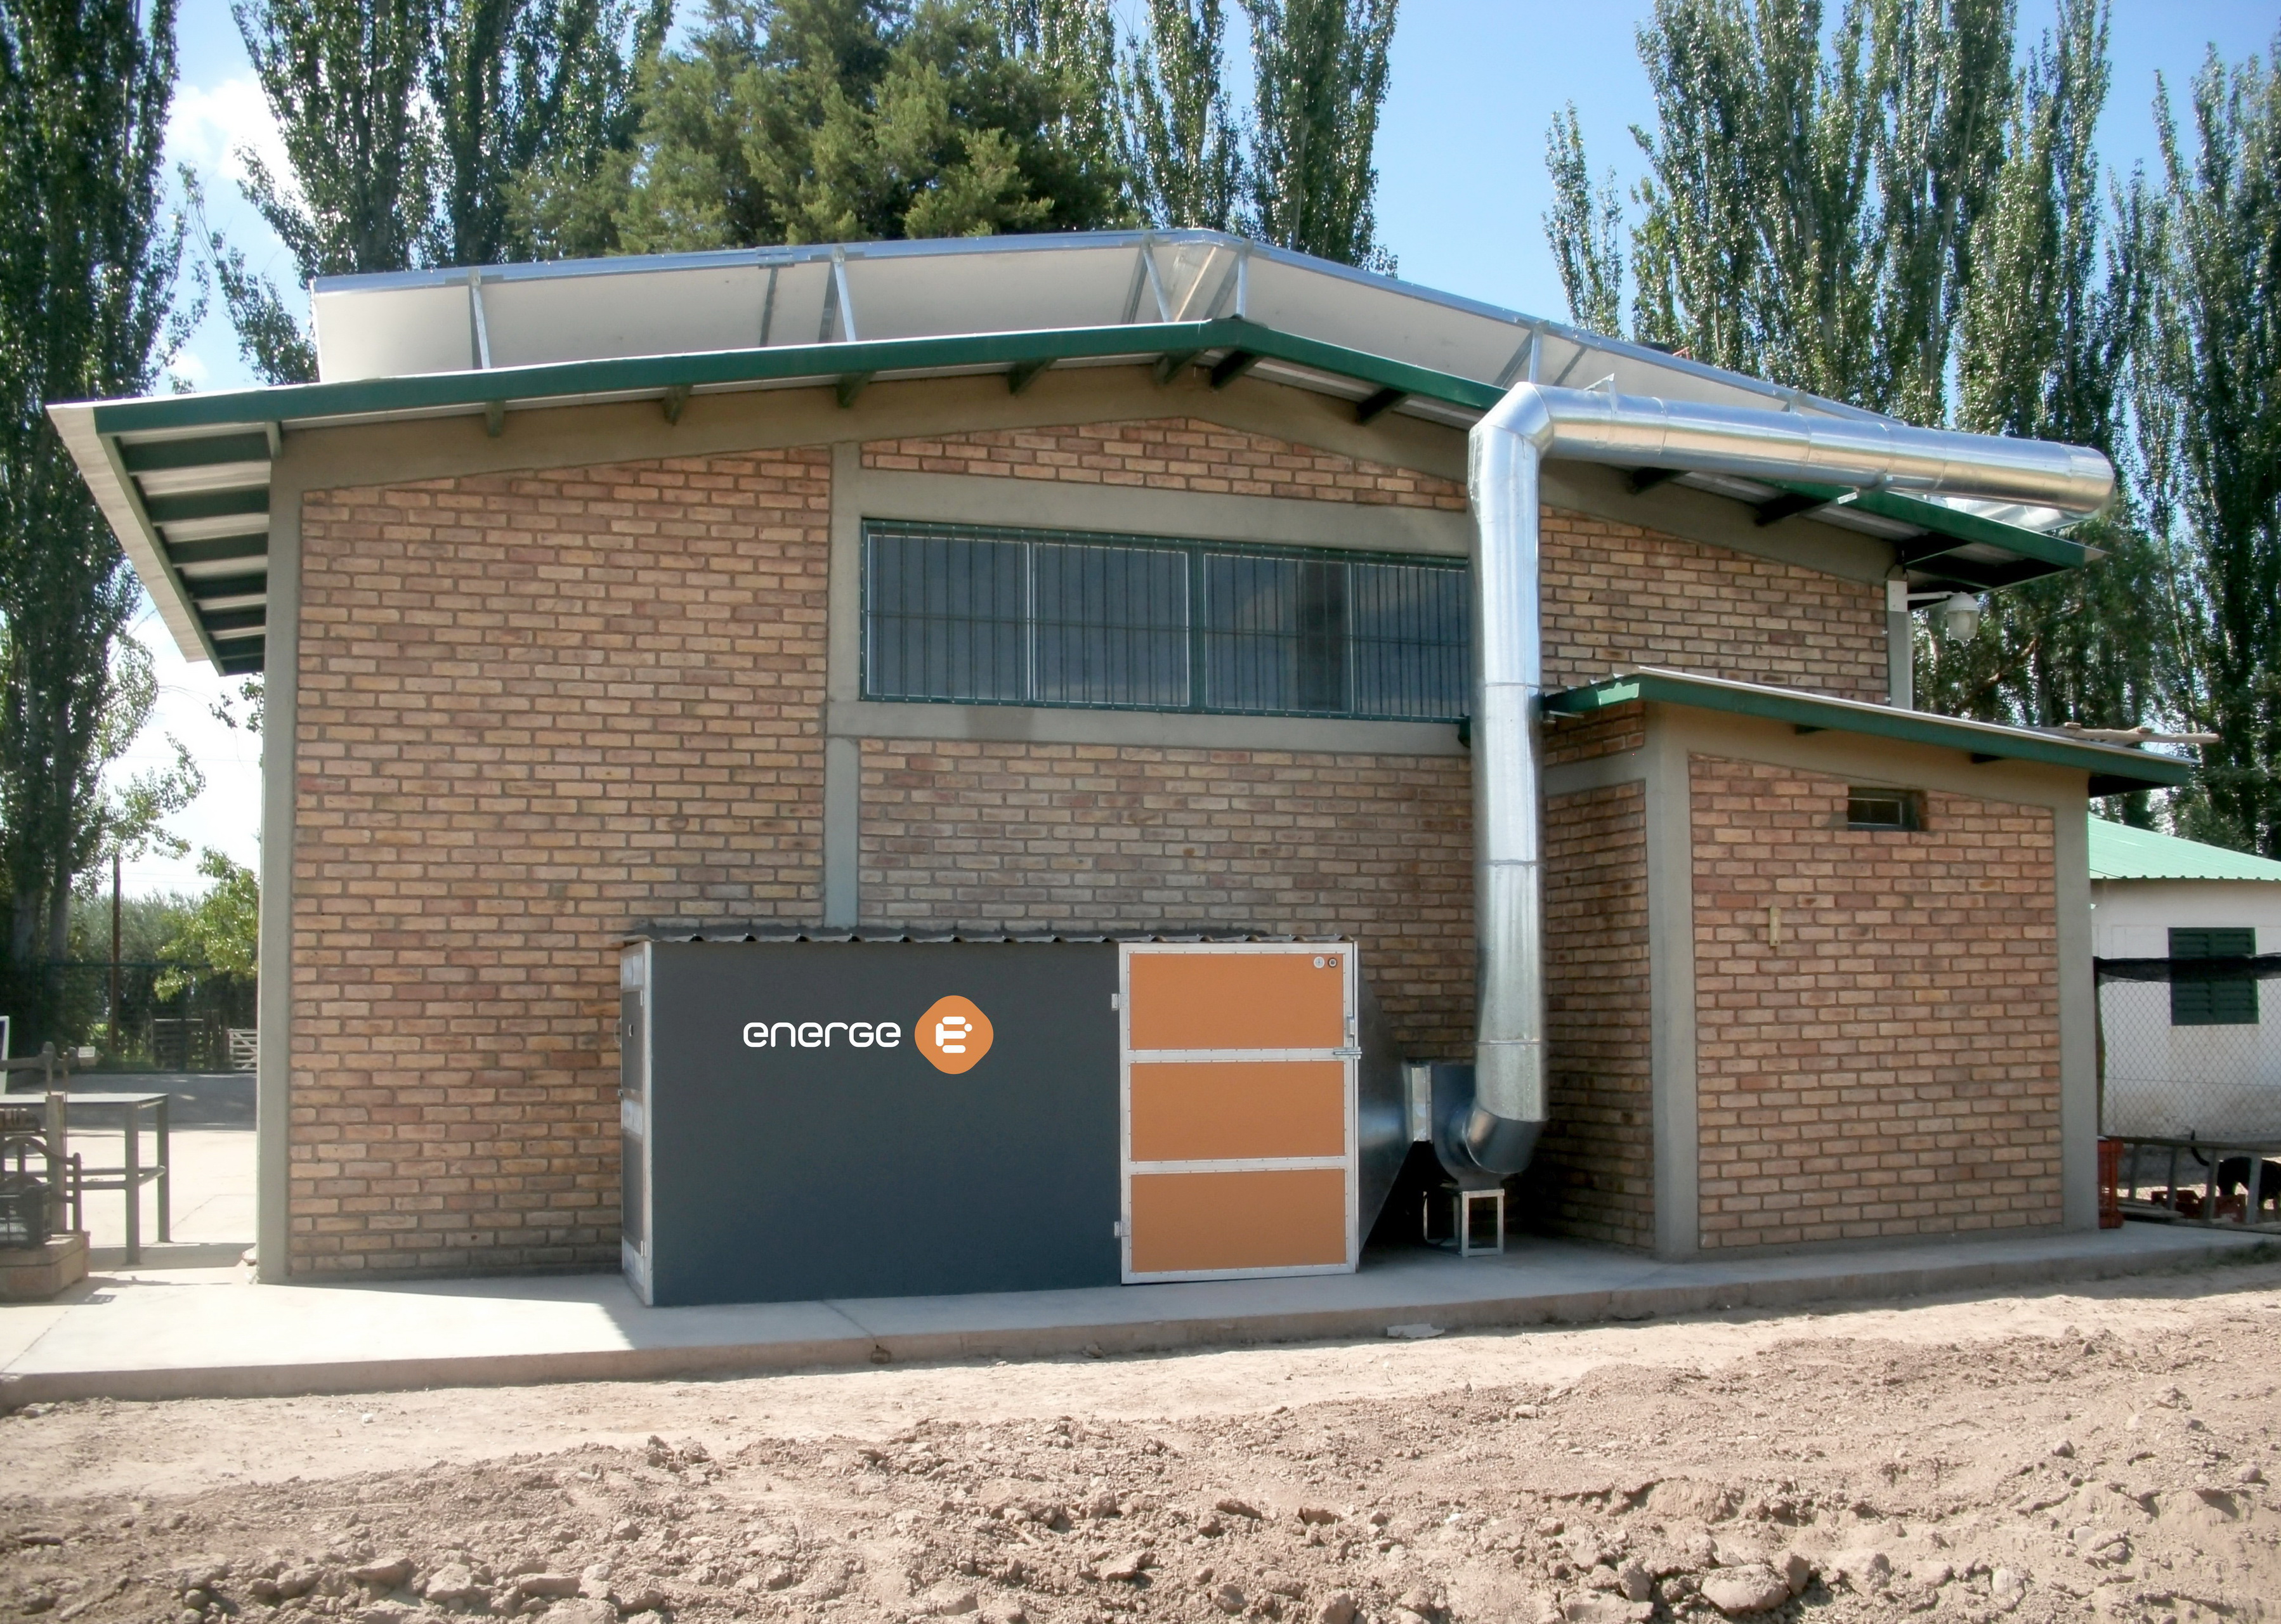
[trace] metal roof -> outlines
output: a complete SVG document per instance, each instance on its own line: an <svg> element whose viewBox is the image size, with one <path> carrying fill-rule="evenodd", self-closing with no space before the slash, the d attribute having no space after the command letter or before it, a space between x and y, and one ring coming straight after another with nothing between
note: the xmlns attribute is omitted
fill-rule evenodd
<svg viewBox="0 0 2281 1624"><path fill-rule="evenodd" d="M312 290L321 381L314 384L50 406L50 413L182 650L236 673L262 667L270 467L285 434L304 428L451 415L481 418L496 435L509 411L649 398L676 419L692 394L828 386L845 406L873 381L998 374L1017 393L1048 367L1152 365L1162 380L1199 367L1217 388L1251 374L1348 401L1359 421L1395 412L1465 430L1520 379L1698 402L1857 418L1874 414L1656 350L1216 233L1113 233L762 249L320 279ZM1656 469L1641 473L1638 489L1669 478L1748 505L1763 525L1802 515L1891 542L1916 585L1997 588L2090 562L2093 550L2043 532L2061 520L2055 511Z"/></svg>
<svg viewBox="0 0 2281 1624"><path fill-rule="evenodd" d="M2152 830L2138 828L2095 817L2089 820L2089 863L2091 876L2096 880L2148 881L2238 881L2281 882L2281 862Z"/></svg>
<svg viewBox="0 0 2281 1624"><path fill-rule="evenodd" d="M2021 728L1659 668L1639 668L1617 673L1603 681L1546 695L1543 707L1554 714L1585 715L1614 705L1642 700L1680 704L1790 723L1800 732L1838 731L1963 750L1976 762L2013 758L2073 768L2090 774L2089 794L2102 795L2181 785L2192 781L2192 763L2124 746L2088 743L2037 729Z"/></svg>

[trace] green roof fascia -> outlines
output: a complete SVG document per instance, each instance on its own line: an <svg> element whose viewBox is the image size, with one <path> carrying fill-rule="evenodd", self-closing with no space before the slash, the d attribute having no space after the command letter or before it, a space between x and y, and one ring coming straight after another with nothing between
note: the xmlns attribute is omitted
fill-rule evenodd
<svg viewBox="0 0 2281 1624"><path fill-rule="evenodd" d="M1847 732L1966 751L1983 757L2025 760L2085 771L2092 776L2092 794L2180 786L2192 781L2196 767L2190 762L2118 747L2078 743L2021 729L1857 702L1851 702L1672 673L1644 671L1545 695L1543 709L1560 714L1581 715L1636 700L1679 704L1782 722L1805 729Z"/></svg>
<svg viewBox="0 0 2281 1624"><path fill-rule="evenodd" d="M661 389L1004 365L1234 349L1483 412L1503 396L1495 387L1228 318L1207 321L845 343L599 360L324 383L97 404L94 426L104 435L345 418Z"/></svg>
<svg viewBox="0 0 2281 1624"><path fill-rule="evenodd" d="M2055 569L2082 568L2095 559L2097 550L2079 543L1995 520L1898 491L1785 482L1779 489L1856 508L1862 512L1916 527L1958 543L1990 545ZM1906 563L1933 559L1950 550L1937 547L1919 549L1903 542L1898 544Z"/></svg>

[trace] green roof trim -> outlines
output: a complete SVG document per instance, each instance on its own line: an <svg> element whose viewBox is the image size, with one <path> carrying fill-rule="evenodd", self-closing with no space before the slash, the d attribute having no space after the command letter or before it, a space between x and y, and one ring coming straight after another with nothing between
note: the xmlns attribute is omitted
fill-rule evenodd
<svg viewBox="0 0 2281 1624"><path fill-rule="evenodd" d="M674 388L744 384L969 367L1011 367L1040 362L1240 350L1476 411L1488 410L1504 393L1495 387L1226 317L1210 321L843 343L599 360L270 388L97 404L94 414L98 433L114 435L351 418L576 396L645 393ZM227 449L232 459L241 455L238 441Z"/></svg>
<svg viewBox="0 0 2281 1624"><path fill-rule="evenodd" d="M2089 794L2102 795L2184 785L2194 776L2194 764L2130 748L2076 741L2035 731L1673 671L1642 669L1545 696L1543 708L1554 714L1583 715L1634 700L1673 704L1783 722L1805 730L1841 731L1965 751L1980 759L2016 759L2076 769L2090 774Z"/></svg>
<svg viewBox="0 0 2281 1624"><path fill-rule="evenodd" d="M2281 862L2148 829L2138 828L2092 816L2089 820L2089 867L2093 880L2258 881L2281 884Z"/></svg>

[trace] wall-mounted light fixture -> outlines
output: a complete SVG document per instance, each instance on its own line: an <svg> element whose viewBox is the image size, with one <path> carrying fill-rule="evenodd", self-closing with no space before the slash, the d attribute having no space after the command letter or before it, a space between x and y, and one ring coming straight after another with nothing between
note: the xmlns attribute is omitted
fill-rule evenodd
<svg viewBox="0 0 2281 1624"><path fill-rule="evenodd" d="M1968 642L1976 635L1985 612L1985 601L1962 590L1907 593L1907 606L1912 610L1932 605L1936 626L1949 642Z"/></svg>
<svg viewBox="0 0 2281 1624"><path fill-rule="evenodd" d="M1971 594L1960 591L1947 597L1937 612L1943 633L1949 641L1960 643L1972 640L1979 630L1984 612L1983 602Z"/></svg>

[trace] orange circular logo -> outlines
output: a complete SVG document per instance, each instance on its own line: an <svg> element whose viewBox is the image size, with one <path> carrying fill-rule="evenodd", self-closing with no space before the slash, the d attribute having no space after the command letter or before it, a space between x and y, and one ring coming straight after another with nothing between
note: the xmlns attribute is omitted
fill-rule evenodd
<svg viewBox="0 0 2281 1624"><path fill-rule="evenodd" d="M991 1021L977 1005L963 997L950 996L939 999L921 1016L912 1030L916 1046L939 1072L955 1075L970 1070L986 1056L992 1046L994 1033Z"/></svg>

